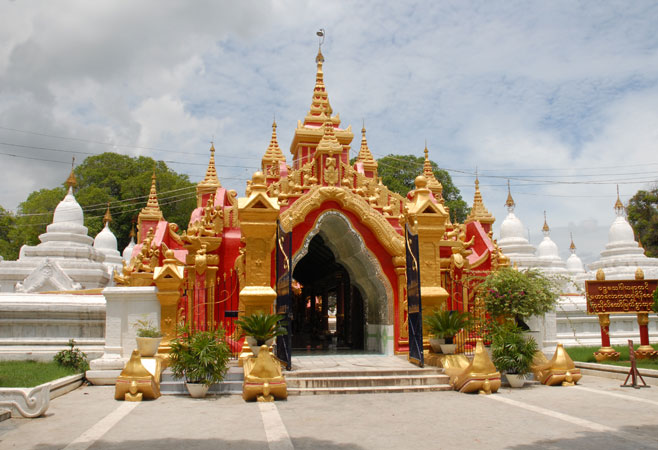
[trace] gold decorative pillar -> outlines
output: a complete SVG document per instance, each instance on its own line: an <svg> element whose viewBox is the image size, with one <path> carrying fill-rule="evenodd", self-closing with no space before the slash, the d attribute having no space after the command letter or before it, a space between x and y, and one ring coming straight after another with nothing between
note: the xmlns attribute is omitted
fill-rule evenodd
<svg viewBox="0 0 658 450"><path fill-rule="evenodd" d="M422 310L424 317L435 309L445 309L449 294L441 282L440 242L445 233L446 223L448 219L448 214L441 203L434 203L431 198L430 191L427 186L428 182L426 176L421 175L415 178L416 189L412 192L413 198L407 208L405 219L413 231L418 234L419 250L420 284Z"/></svg>
<svg viewBox="0 0 658 450"><path fill-rule="evenodd" d="M242 237L245 243L245 271L244 284L241 288L239 296L240 306L240 315L248 315L258 311L271 312L277 292L271 287L271 264L276 235L277 220L279 213L279 207L276 199L268 197L264 174L260 172L255 172L252 178L250 197L238 199L239 217L241 228Z"/></svg>
<svg viewBox="0 0 658 450"><path fill-rule="evenodd" d="M609 314L598 314L601 331L601 336L602 346L598 351L594 352L595 359L598 361L613 360L618 360L620 356L620 353L615 351L611 346L609 333L610 319ZM605 275L602 269L598 269L596 276L597 281L605 281Z"/></svg>
<svg viewBox="0 0 658 450"><path fill-rule="evenodd" d="M648 313L637 312L637 321L639 326L640 340L640 346L635 352L637 359L645 359L655 357L658 352L650 345L648 326L649 320ZM642 269L638 267L635 273L635 279L639 281L644 279L644 273Z"/></svg>
<svg viewBox="0 0 658 450"><path fill-rule="evenodd" d="M176 337L176 329L178 305L184 280L184 269L183 264L175 258L173 250L168 249L165 253L165 258L161 267L156 267L154 273L154 281L158 289L157 296L161 306L161 330L164 335L157 353L168 353L170 349L170 340Z"/></svg>

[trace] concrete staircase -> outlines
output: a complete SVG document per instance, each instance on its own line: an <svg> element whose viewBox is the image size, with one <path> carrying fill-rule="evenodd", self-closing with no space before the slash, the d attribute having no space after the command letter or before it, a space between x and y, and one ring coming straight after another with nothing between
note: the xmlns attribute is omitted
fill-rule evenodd
<svg viewBox="0 0 658 450"><path fill-rule="evenodd" d="M449 383L449 377L443 373L443 369L433 368L425 368L391 369L381 368L383 369L355 370L297 370L285 373L289 395L349 394L441 391L453 390Z"/></svg>
<svg viewBox="0 0 658 450"><path fill-rule="evenodd" d="M242 395L242 388L244 376L242 367L235 365L231 365L228 370L222 383L212 385L208 392L209 395ZM167 369L162 374L160 386L161 395L189 395L183 380L175 380L172 375L171 371Z"/></svg>

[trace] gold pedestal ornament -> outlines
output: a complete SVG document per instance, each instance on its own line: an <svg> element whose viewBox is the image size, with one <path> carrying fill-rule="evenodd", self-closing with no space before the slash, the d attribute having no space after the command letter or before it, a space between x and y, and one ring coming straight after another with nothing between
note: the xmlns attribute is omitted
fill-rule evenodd
<svg viewBox="0 0 658 450"><path fill-rule="evenodd" d="M475 354L473 359L467 367L463 368L445 368L446 374L450 376L450 384L456 390L463 393L475 392L476 391L481 394L489 394L497 392L501 384L501 374L497 370L485 349L482 339L477 339Z"/></svg>
<svg viewBox="0 0 658 450"><path fill-rule="evenodd" d="M138 401L145 399L157 399L160 395L159 381L161 369L161 359L155 358L154 374L149 371L142 363L138 350L133 350L131 357L123 370L117 379L115 386L115 400Z"/></svg>
<svg viewBox="0 0 658 450"><path fill-rule="evenodd" d="M252 357L245 359L243 365L244 369L243 398L246 401L256 400L262 402L270 402L276 399L287 399L287 387L286 382L281 370L281 367L270 353L267 345L262 345L257 357Z"/></svg>
<svg viewBox="0 0 658 450"><path fill-rule="evenodd" d="M543 384L550 386L554 386L560 384L563 386L574 386L582 377L580 369L576 368L574 363L566 351L561 343L558 342L554 356L549 362L543 352L539 351L534 356L532 370L536 379Z"/></svg>

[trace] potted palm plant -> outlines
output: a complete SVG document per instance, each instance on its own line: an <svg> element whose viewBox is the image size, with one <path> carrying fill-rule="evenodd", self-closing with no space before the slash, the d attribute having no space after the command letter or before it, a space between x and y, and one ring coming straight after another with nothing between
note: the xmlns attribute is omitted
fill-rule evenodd
<svg viewBox="0 0 658 450"><path fill-rule="evenodd" d="M440 346L440 350L446 354L454 354L456 346L453 342L454 336L464 328L467 328L470 322L470 316L468 312L450 311L436 309L424 318L424 322L431 337L430 344L435 352L437 352L436 346ZM441 339L445 340L445 343L440 343Z"/></svg>
<svg viewBox="0 0 658 450"><path fill-rule="evenodd" d="M163 337L161 331L153 324L151 320L144 319L138 320L133 325L136 331L136 335L137 349L142 357L152 357L157 353L159 345Z"/></svg>
<svg viewBox="0 0 658 450"><path fill-rule="evenodd" d="M534 338L525 334L523 329L512 322L508 321L501 325L496 325L493 330L492 351L493 362L496 367L501 373L505 373L508 381L512 387L523 387L525 378L530 371L534 356L538 349L538 345Z"/></svg>
<svg viewBox="0 0 658 450"><path fill-rule="evenodd" d="M266 344L269 348L277 336L282 336L287 334L287 330L280 322L284 317L280 315L261 312L256 313L244 316L237 320L236 323L242 331L242 335L246 336L246 340L254 355L257 356L261 345Z"/></svg>
<svg viewBox="0 0 658 450"><path fill-rule="evenodd" d="M176 379L184 378L186 386L191 396L197 398L205 396L210 386L222 381L227 370L231 351L225 340L225 330L220 326L216 331L191 331L186 327L182 330L181 334L170 342L171 348L169 355L169 367Z"/></svg>

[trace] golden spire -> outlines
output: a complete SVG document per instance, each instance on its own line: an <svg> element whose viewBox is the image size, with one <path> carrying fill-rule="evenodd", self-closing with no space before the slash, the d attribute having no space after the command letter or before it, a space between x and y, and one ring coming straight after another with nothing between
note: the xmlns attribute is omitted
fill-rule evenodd
<svg viewBox="0 0 658 450"><path fill-rule="evenodd" d="M129 235L130 238L133 239L134 239L135 235L135 218L134 216L132 220L131 229Z"/></svg>
<svg viewBox="0 0 658 450"><path fill-rule="evenodd" d="M335 136L333 123L329 117L326 117L326 120L323 126L323 130L324 134L321 140L317 145L315 155L319 155L322 153L327 153L340 154L343 148Z"/></svg>
<svg viewBox="0 0 658 450"><path fill-rule="evenodd" d="M437 180L434 174L428 154L427 142L425 142L424 155L423 174L428 180L427 186L433 194L436 200L442 204L445 202L442 196L442 192L443 188L441 183Z"/></svg>
<svg viewBox="0 0 658 450"><path fill-rule="evenodd" d="M570 231L570 234L571 242L569 248L572 254L575 254L576 248L576 247L573 240L573 235Z"/></svg>
<svg viewBox="0 0 658 450"><path fill-rule="evenodd" d="M277 125L274 119L272 126L272 133L270 142L268 147L262 159L262 167L264 170L266 166L276 161L285 161L285 157L282 152L279 146L277 139L277 135L276 131Z"/></svg>
<svg viewBox="0 0 658 450"><path fill-rule="evenodd" d="M159 206L158 197L157 199L156 179L155 164L154 164L151 187L147 204L141 211L139 215L140 219L145 218L151 218L159 220L163 217Z"/></svg>
<svg viewBox="0 0 658 450"><path fill-rule="evenodd" d="M546 237L547 236L550 234L550 229L547 223L546 212L545 210L544 212L544 223L542 229L542 231Z"/></svg>
<svg viewBox="0 0 658 450"><path fill-rule="evenodd" d="M323 78L323 67L324 57L320 48L316 57L317 70L316 75L316 83L314 89L311 107L309 112L304 120L304 125L324 123L325 119L321 116L326 115L329 119L333 111L330 105ZM333 119L331 120L337 124L339 119Z"/></svg>
<svg viewBox="0 0 658 450"><path fill-rule="evenodd" d="M110 202L108 202L107 205L107 209L103 218L103 225L105 225L113 220L110 212Z"/></svg>
<svg viewBox="0 0 658 450"><path fill-rule="evenodd" d="M75 158L73 155L72 160L72 166L70 174L65 183L69 189L74 187L77 186L77 181L74 172L74 168Z"/></svg>
<svg viewBox="0 0 658 450"><path fill-rule="evenodd" d="M214 143L215 142L211 141L210 153L210 157L206 173L204 180L199 183L199 186L208 186L216 188L221 187L220 182L218 178L215 163L215 152Z"/></svg>
<svg viewBox="0 0 658 450"><path fill-rule="evenodd" d="M515 207L515 203L513 199L511 193L510 182L509 180L507 181L508 193L507 199L505 205L506 206L507 206L509 212L513 211Z"/></svg>
<svg viewBox="0 0 658 450"><path fill-rule="evenodd" d="M620 216L624 214L625 210L625 208L623 204L620 199L619 191L619 187L617 184L617 198L614 207L615 212Z"/></svg>
<svg viewBox="0 0 658 450"><path fill-rule="evenodd" d="M364 123L361 131L362 133L361 145L356 161L358 162L362 162L366 170L375 171L377 170L378 164L374 158L367 144L365 124ZM373 174L373 177L376 177L376 174Z"/></svg>
<svg viewBox="0 0 658 450"><path fill-rule="evenodd" d="M483 198L479 189L479 180L476 169L475 189L473 205L469 214L466 220L466 223L478 221L482 224L490 224L488 225L494 224L495 218L486 208L483 202Z"/></svg>

